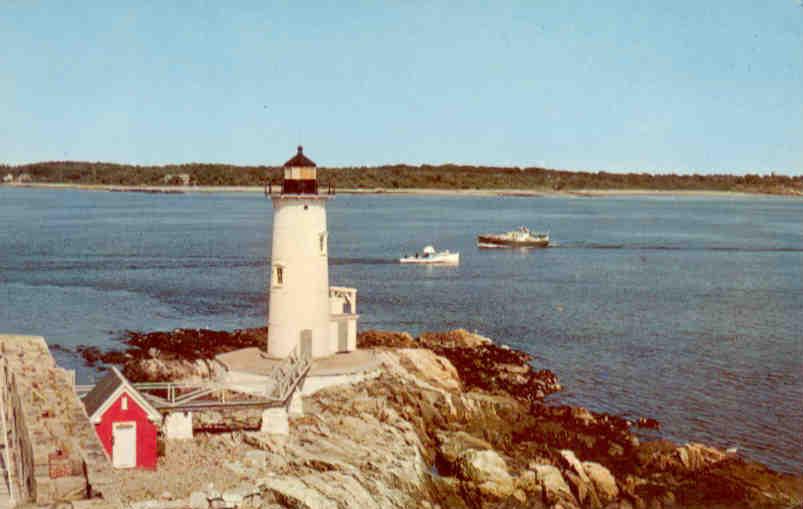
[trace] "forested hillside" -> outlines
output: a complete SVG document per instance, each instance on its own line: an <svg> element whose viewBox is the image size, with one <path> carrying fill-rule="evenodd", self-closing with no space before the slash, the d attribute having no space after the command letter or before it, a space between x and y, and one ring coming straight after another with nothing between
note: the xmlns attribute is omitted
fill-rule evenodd
<svg viewBox="0 0 803 509"><path fill-rule="evenodd" d="M327 186L331 181L337 188L388 189L410 188L433 189L478 189L571 190L621 189L741 191L780 194L803 194L803 176L763 175L694 175L596 172L553 170L533 167L522 168L489 167L445 164L437 166L427 165L417 166L401 165L366 167L320 168L321 185ZM0 165L0 177L12 176L15 181L86 184L127 185L179 185L183 183L180 175L188 175L190 184L208 186L261 186L269 181L277 185L281 179L281 169L277 167L195 163L158 166L142 166L94 162L78 162L66 161L36 163L16 166Z"/></svg>

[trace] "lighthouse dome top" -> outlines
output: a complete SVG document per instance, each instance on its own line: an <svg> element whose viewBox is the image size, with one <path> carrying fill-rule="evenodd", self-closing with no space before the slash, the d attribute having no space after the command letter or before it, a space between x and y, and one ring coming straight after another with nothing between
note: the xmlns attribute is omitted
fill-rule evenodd
<svg viewBox="0 0 803 509"><path fill-rule="evenodd" d="M293 167L317 167L316 163L306 157L303 153L303 148L300 144L297 149L296 155L283 164L284 168Z"/></svg>

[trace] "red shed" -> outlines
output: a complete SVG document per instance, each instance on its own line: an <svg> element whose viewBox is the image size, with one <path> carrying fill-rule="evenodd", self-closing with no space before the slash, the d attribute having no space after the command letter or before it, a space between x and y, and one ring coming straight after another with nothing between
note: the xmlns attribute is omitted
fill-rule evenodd
<svg viewBox="0 0 803 509"><path fill-rule="evenodd" d="M104 447L115 468L140 468L155 469L157 464L157 426L161 421L161 415L126 379L116 368L112 367L107 375L84 397L83 401L90 420L95 426L96 433Z"/></svg>

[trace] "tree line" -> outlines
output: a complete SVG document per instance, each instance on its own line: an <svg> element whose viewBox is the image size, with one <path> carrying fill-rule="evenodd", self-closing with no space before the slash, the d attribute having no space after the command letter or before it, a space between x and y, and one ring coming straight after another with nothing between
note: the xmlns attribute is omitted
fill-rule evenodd
<svg viewBox="0 0 803 509"><path fill-rule="evenodd" d="M327 186L331 183L338 188L369 189L394 189L411 188L434 189L507 189L576 191L581 190L626 189L739 191L781 194L803 194L803 176L767 175L726 175L623 173L556 170L537 167L515 168L447 164L416 166L400 164L368 167L319 168L320 185ZM134 185L178 185L183 183L178 175L188 175L191 184L205 186L262 186L268 183L280 184L282 176L280 167L197 163L147 166L94 162L54 161L19 165L0 165L0 178L10 175L18 181L23 174L30 182L136 186Z"/></svg>

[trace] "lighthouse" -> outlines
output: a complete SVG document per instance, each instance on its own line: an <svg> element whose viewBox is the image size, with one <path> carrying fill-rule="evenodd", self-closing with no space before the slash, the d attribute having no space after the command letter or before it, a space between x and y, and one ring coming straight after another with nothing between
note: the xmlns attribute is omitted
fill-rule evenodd
<svg viewBox="0 0 803 509"><path fill-rule="evenodd" d="M274 211L270 269L267 352L269 357L280 358L297 355L307 358L320 358L356 349L356 289L329 286L327 217L326 204L332 194L319 194L316 164L304 155L303 148L299 145L296 155L283 165L283 180L280 194L271 196Z"/></svg>

